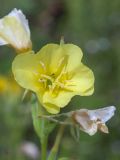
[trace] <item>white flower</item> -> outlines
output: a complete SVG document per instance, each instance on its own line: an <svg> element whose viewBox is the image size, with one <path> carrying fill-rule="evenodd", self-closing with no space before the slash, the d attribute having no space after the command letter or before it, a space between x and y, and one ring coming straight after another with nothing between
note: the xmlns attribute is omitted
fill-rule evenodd
<svg viewBox="0 0 120 160"><path fill-rule="evenodd" d="M72 115L72 116L77 124L79 124L81 130L89 134L90 135L94 135L97 131L98 130L99 130L105 133L108 133L108 129L105 123L114 115L115 110L116 110L114 106L110 106L108 107L107 107L100 109L93 110L83 109L78 110L74 112L73 110Z"/></svg>
<svg viewBox="0 0 120 160"><path fill-rule="evenodd" d="M0 20L0 45L4 45L8 44L12 46L14 48L20 52L29 51L27 50L31 49L32 45L30 38L30 31L29 27L28 22L21 10L13 9L9 14L1 19Z"/></svg>

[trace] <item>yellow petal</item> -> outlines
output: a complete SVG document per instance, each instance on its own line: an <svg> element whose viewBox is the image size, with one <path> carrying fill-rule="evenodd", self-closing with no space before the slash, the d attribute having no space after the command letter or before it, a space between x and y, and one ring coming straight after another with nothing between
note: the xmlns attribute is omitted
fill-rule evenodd
<svg viewBox="0 0 120 160"><path fill-rule="evenodd" d="M8 15L1 19L0 20L0 45L8 44L15 48L17 50L21 52L25 51L29 51L27 50L31 49L31 43L32 45L30 38L30 32L28 22L25 17L21 10L20 10L15 9L11 11Z"/></svg>
<svg viewBox="0 0 120 160"><path fill-rule="evenodd" d="M67 88L73 91L82 96L92 95L91 94L93 93L94 89L94 75L92 71L93 70L91 70L87 67L81 63L81 65L72 73L70 74L73 74L71 80L69 80L67 81L67 85L65 86L69 86Z"/></svg>
<svg viewBox="0 0 120 160"><path fill-rule="evenodd" d="M47 104L52 104L59 107L60 108L64 107L68 104L71 99L75 94L76 93L66 91L62 91L62 89L58 94L57 96L53 95L48 91L45 92L43 96L43 101L42 99L43 103L44 104L49 103Z"/></svg>
<svg viewBox="0 0 120 160"><path fill-rule="evenodd" d="M32 51L30 52L16 56L12 64L12 69L15 79L22 87L36 92L37 91L40 89L39 83L40 84L38 80L39 72L42 72L43 69L40 63L39 64L39 59L37 59L36 55Z"/></svg>
<svg viewBox="0 0 120 160"><path fill-rule="evenodd" d="M42 107L46 107L45 108L48 112L52 114L56 114L60 112L60 108L56 106L53 104L46 103L42 105L44 106Z"/></svg>
<svg viewBox="0 0 120 160"><path fill-rule="evenodd" d="M43 107L50 113L52 114L56 114L60 112L60 108L57 106L53 104L49 103L43 103L43 93L42 92L38 92L37 95L38 99Z"/></svg>
<svg viewBox="0 0 120 160"><path fill-rule="evenodd" d="M81 50L78 46L71 44L64 44L60 45L54 44L49 44L47 45L46 45L39 51L37 55L40 57L41 61L45 64L48 69L49 67L49 72L52 73L56 73L59 67L67 66L66 67L66 71L68 72L72 71L79 66L79 65L81 61L82 55L83 55Z"/></svg>

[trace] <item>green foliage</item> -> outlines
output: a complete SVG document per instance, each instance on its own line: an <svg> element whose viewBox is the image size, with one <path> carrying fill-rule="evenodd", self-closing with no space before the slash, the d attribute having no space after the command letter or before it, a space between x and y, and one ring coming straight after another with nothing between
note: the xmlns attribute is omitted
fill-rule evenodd
<svg viewBox="0 0 120 160"><path fill-rule="evenodd" d="M71 160L68 158L62 157L64 158L60 158L57 160Z"/></svg>

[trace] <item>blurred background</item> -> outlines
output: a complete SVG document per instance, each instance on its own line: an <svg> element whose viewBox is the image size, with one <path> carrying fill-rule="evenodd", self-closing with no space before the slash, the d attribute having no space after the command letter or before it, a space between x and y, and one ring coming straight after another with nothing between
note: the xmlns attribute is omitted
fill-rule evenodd
<svg viewBox="0 0 120 160"><path fill-rule="evenodd" d="M80 132L80 137L79 142L76 142L74 138L70 134L69 128L66 128L59 153L60 156L68 157L72 160L120 160L120 113L119 109L120 101L120 1L118 0L68 0L3 0L5 1L0 0L0 16L2 17L10 12L14 8L21 9L24 13L29 21L31 32L31 36L34 50L37 51L44 45L48 43L59 43L61 35L63 35L66 43L73 43L81 47L84 53L83 62L89 66L93 71L95 75L95 91L93 95L89 97L74 97L69 104L69 106L62 110L63 112L80 108L87 108L94 109L111 105L115 105L117 109L115 115L108 123L109 130L110 134L106 135L102 133L98 133L90 138L86 133ZM21 104L21 99L23 91L16 83L13 79L11 71L11 65L16 54L13 49L3 45L0 49L0 160L36 160L40 159L39 140L34 131L33 128L30 110L30 104L25 102ZM50 136L49 145L50 149L52 145L56 134L56 129Z"/></svg>

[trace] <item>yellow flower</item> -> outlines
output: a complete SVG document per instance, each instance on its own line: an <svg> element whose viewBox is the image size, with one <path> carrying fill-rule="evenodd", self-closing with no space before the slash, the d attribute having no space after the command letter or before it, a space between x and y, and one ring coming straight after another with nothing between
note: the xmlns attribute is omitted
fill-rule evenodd
<svg viewBox="0 0 120 160"><path fill-rule="evenodd" d="M7 94L8 96L8 94L13 96L16 95L16 96L21 94L22 91L20 87L13 78L8 77L6 76L0 75L0 94L4 94L2 95Z"/></svg>
<svg viewBox="0 0 120 160"><path fill-rule="evenodd" d="M46 110L51 113L55 114L59 112L61 108L67 105L73 96L78 95L83 96L87 96L92 94L94 90L94 76L92 71L81 62L82 56L83 55L81 50L78 46L71 44L63 44L59 45L55 44L49 44L45 46L36 54L35 55L33 51L27 53L18 55L14 60L12 65L12 69L14 76L16 80L22 87L30 90L36 93L39 100Z"/></svg>
<svg viewBox="0 0 120 160"><path fill-rule="evenodd" d="M7 86L7 79L5 77L1 76L0 77L0 94L4 92L5 90L6 92Z"/></svg>
<svg viewBox="0 0 120 160"><path fill-rule="evenodd" d="M28 22L21 10L20 10L15 9L11 11L8 15L1 19L0 20L0 45L6 45L6 44L10 45L18 51L18 52L22 52L27 51L31 49L32 45L30 38L30 32Z"/></svg>

